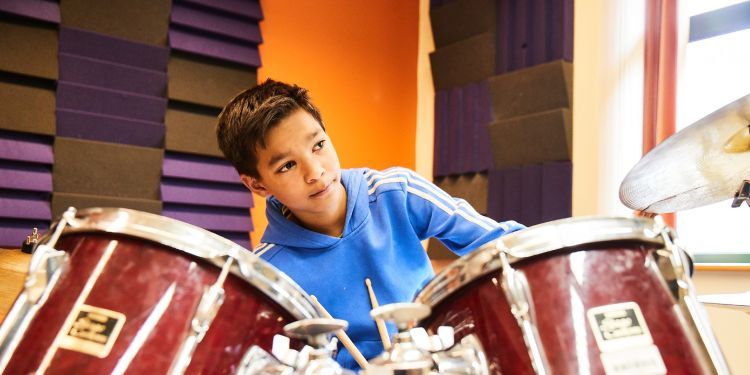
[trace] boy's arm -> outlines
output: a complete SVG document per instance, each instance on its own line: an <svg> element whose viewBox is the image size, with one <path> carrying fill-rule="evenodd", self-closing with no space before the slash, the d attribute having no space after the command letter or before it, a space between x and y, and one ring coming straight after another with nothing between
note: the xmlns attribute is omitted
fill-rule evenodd
<svg viewBox="0 0 750 375"><path fill-rule="evenodd" d="M505 234L524 228L524 226L512 220L499 223L492 219L477 213L475 209L463 199L452 197L434 184L415 173L407 170L407 209L413 228L420 239L435 237L442 241L446 246L459 255L463 255L491 240Z"/></svg>

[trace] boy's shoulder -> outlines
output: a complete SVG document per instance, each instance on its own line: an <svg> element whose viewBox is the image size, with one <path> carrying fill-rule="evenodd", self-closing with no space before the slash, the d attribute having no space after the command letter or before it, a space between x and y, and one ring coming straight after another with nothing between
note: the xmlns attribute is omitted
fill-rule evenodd
<svg viewBox="0 0 750 375"><path fill-rule="evenodd" d="M397 191L408 192L409 187L414 185L428 183L425 179L412 170L404 167L391 167L383 170L379 170L368 168L362 168L361 171L363 175L364 181L367 185L368 194L372 197L391 191Z"/></svg>

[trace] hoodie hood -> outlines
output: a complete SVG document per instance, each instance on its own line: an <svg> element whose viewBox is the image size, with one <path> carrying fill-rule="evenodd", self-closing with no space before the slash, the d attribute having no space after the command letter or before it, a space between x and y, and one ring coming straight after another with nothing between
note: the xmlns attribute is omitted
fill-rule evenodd
<svg viewBox="0 0 750 375"><path fill-rule="evenodd" d="M334 237L306 229L286 218L282 213L283 204L273 196L267 197L266 215L269 223L261 240L262 242L309 250L322 250L331 248L358 231L369 218L370 213L367 186L364 179L365 169L348 169L341 172L341 180L347 195L346 215L342 237ZM288 233L296 233L292 236Z"/></svg>

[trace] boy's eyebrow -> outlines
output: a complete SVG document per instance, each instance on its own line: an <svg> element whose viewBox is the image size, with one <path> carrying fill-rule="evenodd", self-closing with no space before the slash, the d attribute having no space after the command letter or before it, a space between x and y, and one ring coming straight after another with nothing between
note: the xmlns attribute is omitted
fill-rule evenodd
<svg viewBox="0 0 750 375"><path fill-rule="evenodd" d="M268 167L272 167L274 165L279 161L286 158L290 153L289 152L285 152L283 153L277 154L271 157L268 163ZM319 135L321 130L319 129L308 135L308 140L314 139L315 138Z"/></svg>

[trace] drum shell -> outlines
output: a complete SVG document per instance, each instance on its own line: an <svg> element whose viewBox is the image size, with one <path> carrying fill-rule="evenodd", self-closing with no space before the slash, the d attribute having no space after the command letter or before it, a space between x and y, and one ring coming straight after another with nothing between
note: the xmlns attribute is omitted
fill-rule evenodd
<svg viewBox="0 0 750 375"><path fill-rule="evenodd" d="M221 269L202 259L154 242L130 236L100 232L72 233L63 235L55 246L70 255L65 269L46 302L32 320L6 368L6 373L27 373L36 371L48 351L55 350L48 368L56 373L96 374L111 373L124 354L134 344L134 339L170 286L174 285L173 294L163 313L130 361L127 371L134 373L167 373L190 329L191 321L204 291L218 279ZM192 356L187 373L234 373L245 351L253 344L270 352L273 335L283 332L283 326L295 320L289 313L242 278L230 274L223 285L225 299L205 336ZM108 247L114 247L111 256L98 276L83 304L114 311L125 315L126 320L108 355L102 358L72 350L56 348L56 340L76 301Z"/></svg>
<svg viewBox="0 0 750 375"><path fill-rule="evenodd" d="M686 374L703 373L696 337L685 323L690 320L672 295L654 259L657 245L635 241L616 241L603 243L594 243L550 252L513 263L513 268L524 273L528 281L538 332L551 372L555 374L604 373L600 352L586 313L592 307L628 302L637 303L643 315L654 344L658 349L668 372ZM523 336L501 287L503 270L497 270L472 281L432 307L434 312L421 324L433 332L441 325L454 326L457 339L473 333L477 335L483 346L492 373L521 374L534 373Z"/></svg>

